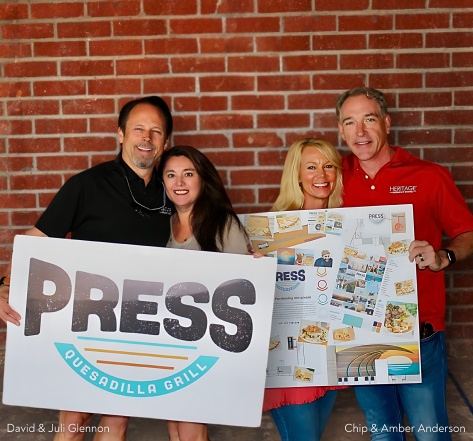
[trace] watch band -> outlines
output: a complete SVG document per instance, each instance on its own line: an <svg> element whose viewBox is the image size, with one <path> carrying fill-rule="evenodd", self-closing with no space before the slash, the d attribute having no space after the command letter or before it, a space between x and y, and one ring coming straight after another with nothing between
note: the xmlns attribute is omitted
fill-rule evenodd
<svg viewBox="0 0 473 441"><path fill-rule="evenodd" d="M455 254L452 250L446 249L440 249L444 251L445 251L449 260L449 266L455 263L456 262L456 258Z"/></svg>
<svg viewBox="0 0 473 441"><path fill-rule="evenodd" d="M10 278L5 276L3 276L0 280L0 286L10 286Z"/></svg>

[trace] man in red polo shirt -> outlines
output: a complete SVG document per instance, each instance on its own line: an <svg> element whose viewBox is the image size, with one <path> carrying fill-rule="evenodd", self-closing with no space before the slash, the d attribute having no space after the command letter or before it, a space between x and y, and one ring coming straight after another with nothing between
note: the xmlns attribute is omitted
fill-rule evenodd
<svg viewBox="0 0 473 441"><path fill-rule="evenodd" d="M390 146L387 139L391 123L383 93L372 88L358 87L342 94L337 98L336 109L340 133L352 152L343 162L343 176L345 192L343 199L343 207L380 205L413 204L416 239L409 246L409 259L417 264L419 313L421 325L421 354L422 384L360 386L355 388L358 403L364 412L372 440L406 440L402 430L405 411L417 440L451 440L445 403L447 364L445 346L445 290L443 269L459 260L467 259L473 252L473 217L447 169L439 165L416 158L401 148ZM451 241L445 248L441 249L442 231L449 235ZM433 434L431 430L440 426L444 427Z"/></svg>

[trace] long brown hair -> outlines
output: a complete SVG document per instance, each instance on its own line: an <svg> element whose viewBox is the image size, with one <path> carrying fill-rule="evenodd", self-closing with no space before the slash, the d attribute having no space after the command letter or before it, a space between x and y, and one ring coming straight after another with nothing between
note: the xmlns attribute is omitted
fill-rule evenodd
<svg viewBox="0 0 473 441"><path fill-rule="evenodd" d="M227 227L230 227L232 221L236 221L239 226L243 229L239 220L233 208L222 181L216 169L209 159L201 152L193 147L192 146L176 146L163 153L158 169L159 174L162 178L166 163L172 157L184 156L190 160L194 166L197 173L201 179L201 186L199 194L191 213L191 225L194 236L202 250L207 251L222 251L218 246L218 241L223 248L224 236Z"/></svg>

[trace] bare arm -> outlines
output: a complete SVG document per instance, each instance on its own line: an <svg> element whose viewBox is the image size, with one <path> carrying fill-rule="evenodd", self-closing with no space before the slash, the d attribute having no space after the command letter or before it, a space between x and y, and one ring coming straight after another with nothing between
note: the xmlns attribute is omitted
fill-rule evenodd
<svg viewBox="0 0 473 441"><path fill-rule="evenodd" d="M3 285L5 286L0 286L0 319L4 321L5 323L10 322L18 326L20 325L20 321L21 317L18 313L11 308L9 304L9 286ZM26 235L43 237L47 237L46 235L36 228L34 227L24 233ZM8 274L6 275L8 278L11 270L11 259L7 269Z"/></svg>
<svg viewBox="0 0 473 441"><path fill-rule="evenodd" d="M428 268L434 272L441 271L449 265L449 260L445 251L435 250L428 242L415 240L410 244L409 251L409 261L415 261L421 270ZM460 261L466 259L473 254L473 231L462 233L455 237L446 247L454 252L457 260Z"/></svg>

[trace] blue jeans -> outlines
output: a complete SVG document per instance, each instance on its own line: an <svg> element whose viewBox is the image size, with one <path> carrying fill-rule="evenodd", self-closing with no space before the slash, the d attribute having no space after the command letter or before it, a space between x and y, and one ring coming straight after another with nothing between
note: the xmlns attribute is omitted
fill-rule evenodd
<svg viewBox="0 0 473 441"><path fill-rule="evenodd" d="M417 441L451 441L451 435L448 431L448 418L446 408L446 388L447 364L444 332L440 331L421 341L420 347L421 355L422 383L418 384L390 385L362 386L354 387L358 403L365 415L367 427L371 432L371 440L378 441L406 441L405 434L402 430L404 426L403 421L405 412ZM441 426L447 429L446 433L438 430Z"/></svg>
<svg viewBox="0 0 473 441"><path fill-rule="evenodd" d="M310 403L290 405L285 405L270 411L280 434L282 441L318 441L320 438L326 425L333 407L337 393L336 389L327 392L324 396Z"/></svg>

